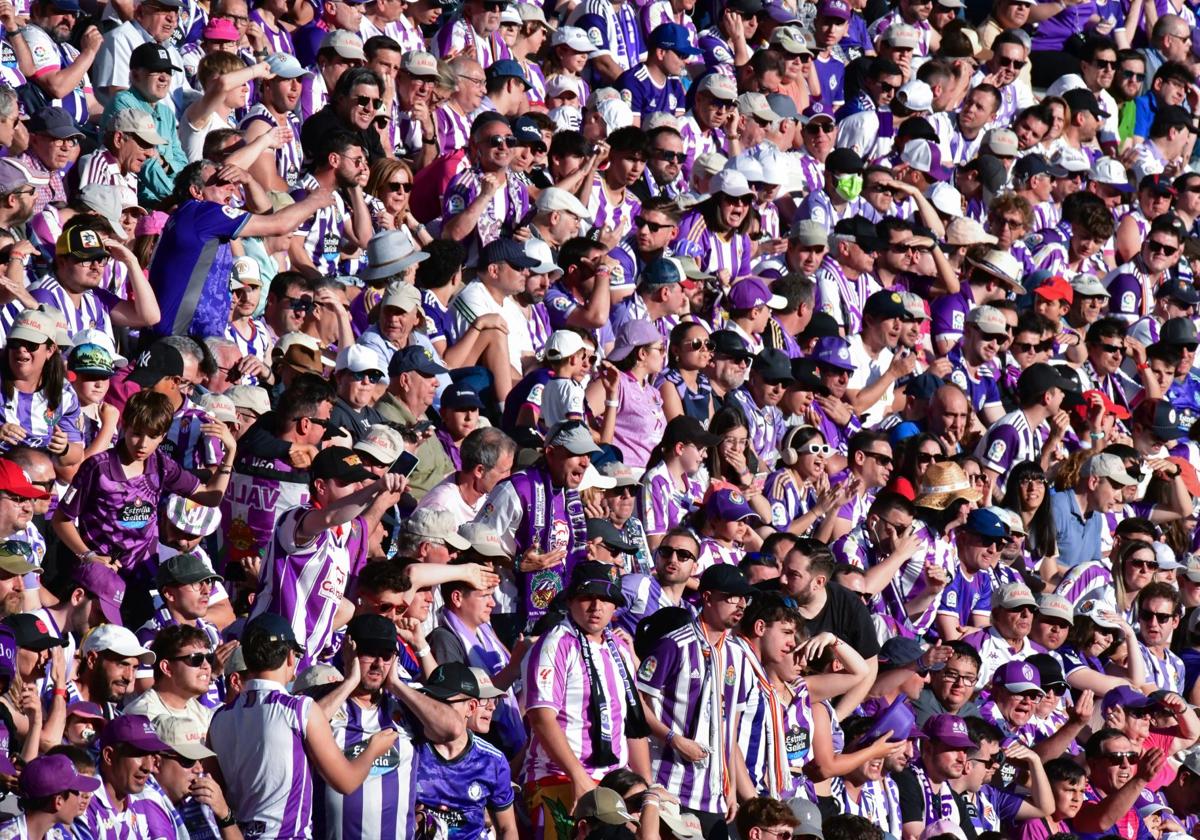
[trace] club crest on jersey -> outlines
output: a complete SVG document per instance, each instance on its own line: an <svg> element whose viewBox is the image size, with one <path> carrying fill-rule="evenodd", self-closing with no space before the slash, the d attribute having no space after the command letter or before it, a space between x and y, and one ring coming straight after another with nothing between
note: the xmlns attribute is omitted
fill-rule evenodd
<svg viewBox="0 0 1200 840"><path fill-rule="evenodd" d="M546 569L538 572L533 576L530 588L531 592L530 597L533 604L539 610L546 610L563 586L560 576L555 571Z"/></svg>
<svg viewBox="0 0 1200 840"><path fill-rule="evenodd" d="M724 680L727 686L733 686L736 681L736 672L735 667L731 664L726 668Z"/></svg>
<svg viewBox="0 0 1200 840"><path fill-rule="evenodd" d="M467 793L469 798L476 801L481 800L484 798L486 792L483 786L477 781L472 781L467 788Z"/></svg>

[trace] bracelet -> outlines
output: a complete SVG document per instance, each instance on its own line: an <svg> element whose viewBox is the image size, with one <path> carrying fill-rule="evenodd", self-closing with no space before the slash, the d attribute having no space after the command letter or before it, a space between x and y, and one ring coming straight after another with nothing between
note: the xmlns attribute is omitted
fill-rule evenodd
<svg viewBox="0 0 1200 840"><path fill-rule="evenodd" d="M219 475L231 475L233 470L232 471L232 467L222 466L215 472Z"/></svg>
<svg viewBox="0 0 1200 840"><path fill-rule="evenodd" d="M427 645L422 648L415 651L415 655L417 659L422 659L427 656L431 655L431 648Z"/></svg>
<svg viewBox="0 0 1200 840"><path fill-rule="evenodd" d="M1093 440L1102 440L1106 437L1104 432L1090 432L1089 437Z"/></svg>
<svg viewBox="0 0 1200 840"><path fill-rule="evenodd" d="M605 406L609 408L618 408L620 404L619 400L605 400Z"/></svg>
<svg viewBox="0 0 1200 840"><path fill-rule="evenodd" d="M1136 366L1137 371L1141 372L1146 370L1150 367L1148 363L1142 362L1144 363L1138 363Z"/></svg>
<svg viewBox="0 0 1200 840"><path fill-rule="evenodd" d="M236 824L236 820L235 813L231 807L228 813L224 818L217 818L217 826L220 828L230 828Z"/></svg>
<svg viewBox="0 0 1200 840"><path fill-rule="evenodd" d="M66 699L68 696L68 691L64 688L55 688L52 693L52 697L60 697Z"/></svg>
<svg viewBox="0 0 1200 840"><path fill-rule="evenodd" d="M665 738L664 743L666 746L670 746L675 736L674 730L669 730Z"/></svg>
<svg viewBox="0 0 1200 840"><path fill-rule="evenodd" d="M92 559L98 556L98 551L94 550L89 550L82 554L78 555L78 558L82 561L87 561Z"/></svg>

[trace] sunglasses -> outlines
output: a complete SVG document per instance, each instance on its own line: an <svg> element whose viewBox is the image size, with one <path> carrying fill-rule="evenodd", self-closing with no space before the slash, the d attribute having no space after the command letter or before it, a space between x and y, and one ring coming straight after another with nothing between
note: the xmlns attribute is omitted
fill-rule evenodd
<svg viewBox="0 0 1200 840"><path fill-rule="evenodd" d="M314 311L315 305L313 298L308 296L299 298L287 299L289 309L294 313L310 313Z"/></svg>
<svg viewBox="0 0 1200 840"><path fill-rule="evenodd" d="M918 453L916 458L918 465L928 465L934 463L941 463L948 462L952 459L945 455L930 453Z"/></svg>
<svg viewBox="0 0 1200 840"><path fill-rule="evenodd" d="M968 758L969 762L981 764L986 769L993 770L999 767L1003 763L1002 758L998 755L986 760L976 757Z"/></svg>
<svg viewBox="0 0 1200 840"><path fill-rule="evenodd" d="M1124 354L1125 349L1122 345L1116 344L1101 343L1097 345L1104 352Z"/></svg>
<svg viewBox="0 0 1200 840"><path fill-rule="evenodd" d="M1134 766L1138 760L1139 754L1134 751L1124 751L1122 752L1108 752L1102 753L1102 758L1107 762L1114 765L1129 766Z"/></svg>
<svg viewBox="0 0 1200 840"><path fill-rule="evenodd" d="M822 121L815 123L810 123L804 127L805 134L816 135L821 133L830 134L834 133L836 128L835 124L831 122Z"/></svg>
<svg viewBox="0 0 1200 840"><path fill-rule="evenodd" d="M715 344L712 340L696 338L681 344L682 348L697 351L705 349L711 352L715 350Z"/></svg>
<svg viewBox="0 0 1200 840"><path fill-rule="evenodd" d="M732 196L723 194L722 197L726 202L732 205L740 205L749 206L753 201L752 197L748 195L742 196Z"/></svg>
<svg viewBox="0 0 1200 840"><path fill-rule="evenodd" d="M636 492L634 488L630 486L623 486L604 491L607 496L615 498L634 497L636 496Z"/></svg>
<svg viewBox="0 0 1200 840"><path fill-rule="evenodd" d="M646 228L653 234L665 229L672 227L673 225L669 223L655 223L648 220L641 216L637 216L634 220L635 227L639 230Z"/></svg>
<svg viewBox="0 0 1200 840"><path fill-rule="evenodd" d="M197 668L201 667L206 663L213 667L217 666L217 659L215 653L207 653L195 652L187 655L172 657L171 661L181 662L193 668Z"/></svg>
<svg viewBox="0 0 1200 840"><path fill-rule="evenodd" d="M1000 68L1022 69L1026 64L1026 60L1021 60L1005 58L998 58L997 63Z"/></svg>
<svg viewBox="0 0 1200 840"><path fill-rule="evenodd" d="M1094 59L1090 61L1093 66L1101 70L1115 70L1117 65L1116 60L1106 60Z"/></svg>
<svg viewBox="0 0 1200 840"><path fill-rule="evenodd" d="M195 767L200 761L199 759L189 758L183 756L175 753L166 753L166 756L185 770Z"/></svg>
<svg viewBox="0 0 1200 840"><path fill-rule="evenodd" d="M1019 353L1042 352L1049 352L1053 347L1053 339L1048 340L1036 343L1022 342L1014 342L1012 345L1012 350Z"/></svg>
<svg viewBox="0 0 1200 840"><path fill-rule="evenodd" d="M1151 253L1159 253L1168 256L1172 256L1179 250L1177 246L1170 246L1155 240L1148 240L1146 244Z"/></svg>
<svg viewBox="0 0 1200 840"><path fill-rule="evenodd" d="M833 449L828 443L820 443L810 442L799 449L800 453L805 454L818 455L828 457L833 453Z"/></svg>
<svg viewBox="0 0 1200 840"><path fill-rule="evenodd" d="M1153 620L1159 624L1164 625L1170 622L1175 616L1171 613L1165 613L1157 612L1145 609L1139 610L1139 616L1142 621L1148 623Z"/></svg>
<svg viewBox="0 0 1200 840"><path fill-rule="evenodd" d="M518 144L516 137L511 135L494 135L488 138L487 145L493 149L499 149L503 147L511 148L515 148Z"/></svg>
<svg viewBox="0 0 1200 840"><path fill-rule="evenodd" d="M400 191L406 193L411 193L414 184L407 182L389 182L387 186L390 191L395 192Z"/></svg>
<svg viewBox="0 0 1200 840"><path fill-rule="evenodd" d="M866 185L865 189L875 192L881 195L885 195L895 197L895 190L881 184L871 184Z"/></svg>
<svg viewBox="0 0 1200 840"><path fill-rule="evenodd" d="M373 370L368 370L364 371L348 371L349 375L354 381L359 382L367 381L371 384L378 384L382 379L384 374L382 372Z"/></svg>
<svg viewBox="0 0 1200 840"><path fill-rule="evenodd" d="M678 163L683 163L686 159L686 152L677 152L666 150L656 150L654 153L655 158L663 162Z"/></svg>
<svg viewBox="0 0 1200 840"><path fill-rule="evenodd" d="M864 451L862 453L865 457L869 457L875 460L882 466L890 466L893 464L894 460L892 456L871 451Z"/></svg>
<svg viewBox="0 0 1200 840"><path fill-rule="evenodd" d="M694 561L697 559L696 555L689 551L669 546L660 546L657 550L657 555L667 560L677 557L684 562Z"/></svg>
<svg viewBox="0 0 1200 840"><path fill-rule="evenodd" d="M899 86L890 83L879 81L878 84L882 93L895 93L899 90Z"/></svg>
<svg viewBox="0 0 1200 840"><path fill-rule="evenodd" d="M1127 70L1123 70L1121 73L1122 79L1129 80L1143 81L1146 77L1146 73Z"/></svg>
<svg viewBox="0 0 1200 840"><path fill-rule="evenodd" d="M384 101L380 98L375 98L363 95L360 95L353 98L354 105L364 108L370 108L373 110L377 110L381 108Z"/></svg>

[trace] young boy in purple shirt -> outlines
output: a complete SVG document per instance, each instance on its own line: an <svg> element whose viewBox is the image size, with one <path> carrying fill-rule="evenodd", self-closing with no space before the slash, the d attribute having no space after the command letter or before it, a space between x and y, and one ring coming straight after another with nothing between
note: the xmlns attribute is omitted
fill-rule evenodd
<svg viewBox="0 0 1200 840"><path fill-rule="evenodd" d="M225 449L225 459L206 485L158 450L173 420L172 403L166 395L153 389L136 392L127 403L122 416L123 436L117 446L88 458L79 469L56 512L52 525L64 545L85 561L101 562L117 567L130 589L123 610L129 610L130 626L139 626L150 613L149 591L154 581L153 559L158 541L158 506L161 498L171 492L206 506L217 506L226 491L237 443L226 425L219 422L205 423L204 432L219 438ZM144 354L143 361L152 362L136 369L129 379L141 385L159 375L161 358ZM177 387L173 377L181 374L167 374L154 382L154 387ZM182 373L182 357L171 347L173 354Z"/></svg>

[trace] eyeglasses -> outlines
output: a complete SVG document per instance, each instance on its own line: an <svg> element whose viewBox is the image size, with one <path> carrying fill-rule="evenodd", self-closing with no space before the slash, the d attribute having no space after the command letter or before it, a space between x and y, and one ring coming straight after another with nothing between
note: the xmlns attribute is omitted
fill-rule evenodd
<svg viewBox="0 0 1200 840"><path fill-rule="evenodd" d="M1169 623L1175 616L1171 613L1165 613L1157 612L1145 609L1139 610L1139 616L1142 621L1147 623L1156 622L1161 625Z"/></svg>
<svg viewBox="0 0 1200 840"><path fill-rule="evenodd" d="M666 560L672 559L672 557L676 557L685 562L695 561L697 559L696 555L689 551L682 549L663 545L658 548L656 554Z"/></svg>
<svg viewBox="0 0 1200 840"><path fill-rule="evenodd" d="M1092 59L1089 63L1101 70L1115 70L1117 64L1115 60Z"/></svg>
<svg viewBox="0 0 1200 840"><path fill-rule="evenodd" d="M1047 482L1045 476L1035 476L1031 475L1020 478L1019 483L1022 487L1034 484L1045 486Z"/></svg>
<svg viewBox="0 0 1200 840"><path fill-rule="evenodd" d="M1159 253L1165 256L1173 256L1179 250L1177 246L1171 246L1156 240L1150 239L1146 244L1151 253Z"/></svg>
<svg viewBox="0 0 1200 840"><path fill-rule="evenodd" d="M674 226L669 223L655 223L646 219L641 216L637 216L634 220L635 227L639 230L647 227L651 233L655 234L663 230Z"/></svg>
<svg viewBox="0 0 1200 840"><path fill-rule="evenodd" d="M384 375L381 371L367 370L365 371L347 371L349 375L354 381L359 382L365 381L375 385L381 381Z"/></svg>
<svg viewBox="0 0 1200 840"><path fill-rule="evenodd" d="M942 671L940 675L942 679L952 684L974 685L978 679L978 674L965 674L946 669Z"/></svg>
<svg viewBox="0 0 1200 840"><path fill-rule="evenodd" d="M487 139L487 146L493 149L499 149L503 147L514 148L519 144L515 136L510 135L493 135Z"/></svg>
<svg viewBox="0 0 1200 840"><path fill-rule="evenodd" d="M1102 351L1112 353L1118 353L1122 354L1126 351L1123 345L1115 344L1101 343L1097 345Z"/></svg>
<svg viewBox="0 0 1200 840"><path fill-rule="evenodd" d="M352 98L352 101L356 106L364 108L370 108L376 111L382 107L383 101L381 98L375 98L363 95L360 95Z"/></svg>
<svg viewBox="0 0 1200 840"><path fill-rule="evenodd" d="M705 349L711 352L715 350L715 343L709 339L696 338L681 344L682 348L697 351Z"/></svg>
<svg viewBox="0 0 1200 840"><path fill-rule="evenodd" d="M1121 73L1122 78L1126 80L1135 80L1140 82L1144 80L1146 76L1146 73L1142 72L1141 73L1129 70L1122 70Z"/></svg>
<svg viewBox="0 0 1200 840"><path fill-rule="evenodd" d="M998 217L992 221L992 225L998 229L1004 229L1006 228L1017 229L1025 227L1025 221L1022 219L1014 219L1006 217Z"/></svg>
<svg viewBox="0 0 1200 840"><path fill-rule="evenodd" d="M413 188L413 184L409 182L390 182L386 185L390 191L395 192L399 191L410 194Z"/></svg>
<svg viewBox="0 0 1200 840"><path fill-rule="evenodd" d="M1100 755L1107 762L1114 765L1127 766L1134 766L1140 754L1134 751L1124 751L1122 752L1105 752Z"/></svg>
<svg viewBox="0 0 1200 840"><path fill-rule="evenodd" d="M811 135L824 134L833 134L836 128L835 123L823 121L810 123L804 126L804 132Z"/></svg>
<svg viewBox="0 0 1200 840"><path fill-rule="evenodd" d="M799 452L814 455L820 455L826 457L830 456L833 452L833 448L827 443L820 443L810 442L800 448Z"/></svg>
<svg viewBox="0 0 1200 840"><path fill-rule="evenodd" d="M485 79L481 77L477 77L462 75L460 75L456 78L461 81L466 81L481 86L485 84Z"/></svg>
<svg viewBox="0 0 1200 840"><path fill-rule="evenodd" d="M683 163L686 159L686 152L676 152L668 150L655 150L653 153L655 158L663 162L676 163Z"/></svg>
<svg viewBox="0 0 1200 840"><path fill-rule="evenodd" d="M172 657L171 661L181 662L193 668L197 668L201 667L206 663L212 667L216 667L217 661L215 653L207 653L196 652L180 656Z"/></svg>

